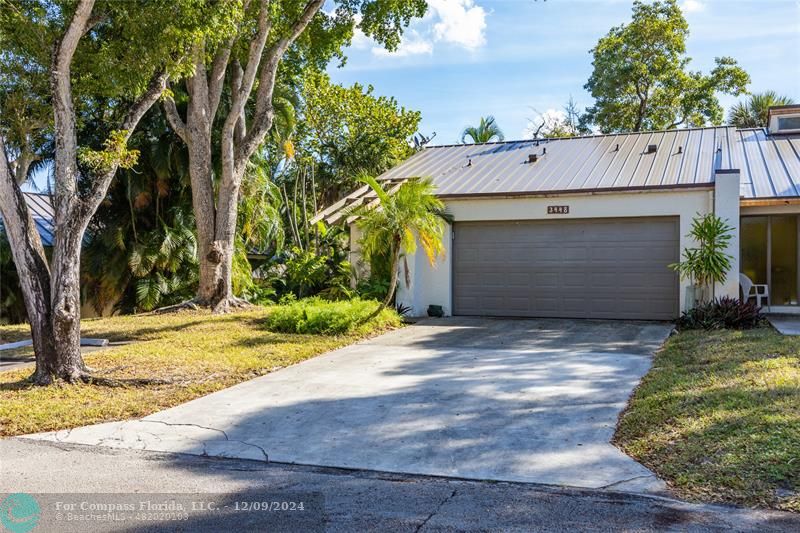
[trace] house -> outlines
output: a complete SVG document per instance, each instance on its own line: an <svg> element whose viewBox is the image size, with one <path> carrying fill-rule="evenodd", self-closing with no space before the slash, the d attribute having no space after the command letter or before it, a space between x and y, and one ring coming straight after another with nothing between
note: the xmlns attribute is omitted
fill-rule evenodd
<svg viewBox="0 0 800 533"><path fill-rule="evenodd" d="M23 194L28 209L35 226L39 234L47 259L51 258L54 236L54 222L55 214L51 196L46 193L39 193L24 191ZM90 302L84 302L81 308L81 316L85 318L99 316ZM102 315L109 315L113 312L111 305ZM0 216L0 231L3 231L2 224L2 219ZM0 272L0 277L5 273Z"/></svg>
<svg viewBox="0 0 800 533"><path fill-rule="evenodd" d="M427 147L380 177L390 188L416 176L431 176L455 221L445 232L446 255L432 267L422 253L408 259L409 273L402 276L396 299L423 317L429 305L441 305L446 315L601 318L606 319L674 319L689 305L686 288L690 285L667 266L679 260L683 249L695 245L687 236L696 215L714 212L734 228L728 253L735 259L725 282L715 286L715 295L739 296L738 274L743 271L755 282L769 285L773 311L799 310L800 202L800 105L771 109L769 129L713 127L554 139ZM371 193L365 186L319 214L317 218L336 223L350 205L370 200ZM351 246L357 255L359 231L352 225Z"/></svg>

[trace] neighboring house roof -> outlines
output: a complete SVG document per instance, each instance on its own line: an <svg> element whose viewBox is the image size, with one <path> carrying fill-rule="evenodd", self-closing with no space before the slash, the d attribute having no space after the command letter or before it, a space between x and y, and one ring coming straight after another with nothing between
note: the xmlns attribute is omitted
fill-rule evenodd
<svg viewBox="0 0 800 533"><path fill-rule="evenodd" d="M663 131L586 136L582 137L427 147L404 162L380 176L380 180L394 180L425 176L432 176L440 197L488 195L515 195L691 187L707 187L714 183L714 171L720 169L737 169L741 170L742 194L745 198L779 198L800 196L800 135L768 135L764 129L737 130L731 127L710 127ZM529 156L536 154L536 162L529 162ZM655 152L648 151L649 145L655 145Z"/></svg>
<svg viewBox="0 0 800 533"><path fill-rule="evenodd" d="M34 222L41 237L43 246L53 246L53 231L54 211L50 196L47 194L25 192L24 196Z"/></svg>
<svg viewBox="0 0 800 533"><path fill-rule="evenodd" d="M320 221L324 221L328 224L334 224L349 213L349 211L359 205L377 202L377 196L370 186L364 184L363 186L318 213L311 219L311 223L315 224ZM400 178L398 179L386 178L383 184L384 188L390 192L396 189L399 185L407 180L407 178Z"/></svg>
<svg viewBox="0 0 800 533"><path fill-rule="evenodd" d="M53 245L53 229L54 211L51 200L49 195L45 194L28 192L23 192L26 202L32 218L41 238L43 246L49 247ZM0 227L2 224L2 220L0 220Z"/></svg>

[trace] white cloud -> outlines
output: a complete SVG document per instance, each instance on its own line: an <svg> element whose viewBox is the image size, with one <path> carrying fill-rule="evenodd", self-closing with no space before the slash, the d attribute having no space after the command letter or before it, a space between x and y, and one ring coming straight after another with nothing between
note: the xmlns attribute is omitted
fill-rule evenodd
<svg viewBox="0 0 800 533"><path fill-rule="evenodd" d="M536 117L528 119L528 124L522 133L522 138L534 138L536 134L552 130L555 126L564 122L567 118L565 110L551 108L541 113L536 112Z"/></svg>
<svg viewBox="0 0 800 533"><path fill-rule="evenodd" d="M684 0L680 5L681 9L686 13L690 13L699 12L705 10L706 4L701 0Z"/></svg>
<svg viewBox="0 0 800 533"><path fill-rule="evenodd" d="M402 57L414 55L431 54L433 51L433 42L424 38L415 30L408 30L404 36L396 51L391 52L380 46L374 46L372 49L373 54L377 56L389 56Z"/></svg>
<svg viewBox="0 0 800 533"><path fill-rule="evenodd" d="M474 0L428 0L429 8L439 21L433 25L433 33L436 40L458 45L471 50L483 46L486 42L485 34L486 24L486 11L481 7L476 5Z"/></svg>
<svg viewBox="0 0 800 533"><path fill-rule="evenodd" d="M428 11L423 18L406 31L397 50L393 52L389 52L372 42L357 29L353 39L353 46L357 48L365 48L364 44L365 40L371 42L373 55L400 57L416 55L432 54L437 43L446 43L472 51L486 44L485 30L487 13L485 9L477 5L474 0L428 0Z"/></svg>

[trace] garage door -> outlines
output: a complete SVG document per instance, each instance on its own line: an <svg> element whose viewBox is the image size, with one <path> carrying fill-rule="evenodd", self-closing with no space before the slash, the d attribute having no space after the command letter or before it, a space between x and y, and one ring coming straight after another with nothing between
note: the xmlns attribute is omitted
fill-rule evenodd
<svg viewBox="0 0 800 533"><path fill-rule="evenodd" d="M464 222L454 224L453 291L454 315L636 319L674 319L678 314L678 276L666 266L679 259L679 225L677 217L663 218L592 219L547 221Z"/></svg>

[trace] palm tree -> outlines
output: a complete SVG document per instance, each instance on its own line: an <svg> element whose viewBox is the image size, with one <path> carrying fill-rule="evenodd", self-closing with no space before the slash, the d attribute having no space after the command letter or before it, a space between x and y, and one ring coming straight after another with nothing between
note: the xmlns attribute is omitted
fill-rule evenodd
<svg viewBox="0 0 800 533"><path fill-rule="evenodd" d="M390 259L390 284L385 298L375 315L390 304L397 286L399 265L402 252L413 254L416 250L417 238L431 264L444 252L443 238L445 222L450 222L453 218L444 211L444 203L435 196L435 186L430 178L411 179L403 183L393 192L386 191L373 177L365 176L360 180L371 187L378 199L378 204L360 206L351 211L351 215L359 217L355 223L362 233L361 251L365 260L387 255Z"/></svg>
<svg viewBox="0 0 800 533"><path fill-rule="evenodd" d="M730 110L728 120L729 125L742 128L768 127L768 109L773 106L789 105L794 103L792 99L786 96L781 96L773 91L765 91L767 92L750 95L746 101L735 104Z"/></svg>
<svg viewBox="0 0 800 533"><path fill-rule="evenodd" d="M497 124L495 118L491 115L480 118L480 122L478 126L468 126L463 130L462 135L461 142L465 143L467 137L471 138L473 143L487 143L493 140L504 141L504 134Z"/></svg>

